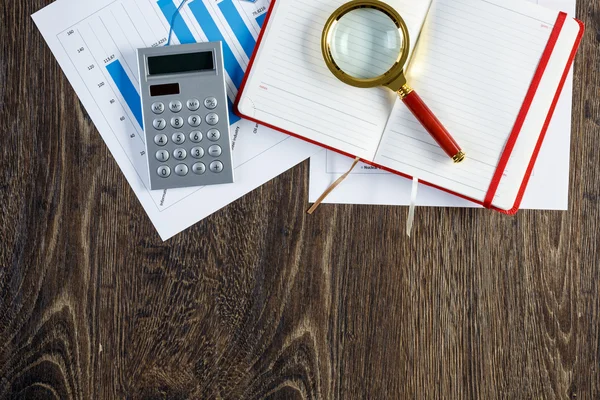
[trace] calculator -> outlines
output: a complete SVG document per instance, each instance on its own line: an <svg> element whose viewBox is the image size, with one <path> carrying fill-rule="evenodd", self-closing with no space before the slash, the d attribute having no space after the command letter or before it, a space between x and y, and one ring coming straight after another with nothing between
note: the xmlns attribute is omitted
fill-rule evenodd
<svg viewBox="0 0 600 400"><path fill-rule="evenodd" d="M230 183L234 180L228 109L221 41L204 43L137 49L140 77L140 88L147 158L151 190L155 190Z"/></svg>

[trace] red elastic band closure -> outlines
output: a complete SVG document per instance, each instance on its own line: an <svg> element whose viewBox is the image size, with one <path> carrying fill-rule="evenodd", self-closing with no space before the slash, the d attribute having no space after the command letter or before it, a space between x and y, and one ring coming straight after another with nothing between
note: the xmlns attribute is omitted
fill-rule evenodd
<svg viewBox="0 0 600 400"><path fill-rule="evenodd" d="M507 165L510 159L520 133L537 91L558 39L567 17L566 13L560 12L537 69L518 116L515 124L507 142L497 167L483 203L484 207L488 208L492 208L492 203L505 171Z"/></svg>

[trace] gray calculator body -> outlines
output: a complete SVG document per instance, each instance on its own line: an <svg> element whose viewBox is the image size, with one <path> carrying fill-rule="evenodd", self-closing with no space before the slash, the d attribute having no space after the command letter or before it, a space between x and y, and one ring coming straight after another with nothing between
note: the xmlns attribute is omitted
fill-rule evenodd
<svg viewBox="0 0 600 400"><path fill-rule="evenodd" d="M151 190L156 190L228 183L232 183L234 179L227 99L221 41L183 45L138 49L138 63L140 74L140 93L142 104L145 139Z"/></svg>

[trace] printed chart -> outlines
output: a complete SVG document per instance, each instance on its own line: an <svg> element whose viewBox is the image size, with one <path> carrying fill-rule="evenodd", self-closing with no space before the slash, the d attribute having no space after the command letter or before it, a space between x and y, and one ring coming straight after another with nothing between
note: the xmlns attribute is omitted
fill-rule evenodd
<svg viewBox="0 0 600 400"><path fill-rule="evenodd" d="M175 13L178 6L171 0L159 0L157 4L167 23L173 22L173 32L179 43L183 44L201 41L221 41L223 45L223 52L226 71L228 79L228 92L230 99L234 99L241 84L245 70L252 55L267 10L268 2L264 1L251 2L243 0L223 0L219 2L204 2L200 0L188 1L182 8L179 14ZM230 117L232 122L240 119L232 113Z"/></svg>
<svg viewBox="0 0 600 400"><path fill-rule="evenodd" d="M240 118L232 112L232 104L255 46L268 5L267 1L253 3L241 0L223 0L217 3L198 0L189 1L181 10L179 14L176 13L178 5L172 0L116 1L100 14L90 21L84 21L68 31L60 39L67 52L80 39L73 60L86 65L89 72L99 64L106 69L114 85L127 106L130 115L141 129L142 121L139 95L137 91L137 62L135 50L140 47L158 46L166 44L169 24L173 21L173 32L172 43L184 44L207 41L222 41L226 70L231 124L238 122ZM152 3L150 8L143 6L146 1Z"/></svg>

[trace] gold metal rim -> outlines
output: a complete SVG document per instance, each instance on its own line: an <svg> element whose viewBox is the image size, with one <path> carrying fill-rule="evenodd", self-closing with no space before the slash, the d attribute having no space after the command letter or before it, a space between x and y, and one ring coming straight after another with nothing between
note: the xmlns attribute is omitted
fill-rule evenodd
<svg viewBox="0 0 600 400"><path fill-rule="evenodd" d="M327 21L323 30L321 45L323 56L327 66L334 75L340 80L345 83L356 87L365 88L381 86L386 86L396 91L406 82L404 75L404 67L409 55L410 39L407 26L400 14L392 7L383 1L375 0L355 0L347 3L338 8L330 17ZM394 65L385 73L379 77L368 79L355 78L345 73L336 63L332 56L330 36L333 28L339 19L349 12L361 8L371 8L384 13L389 16L396 25L403 38L403 44L402 49ZM399 88L394 88L399 83Z"/></svg>
<svg viewBox="0 0 600 400"><path fill-rule="evenodd" d="M413 92L413 90L408 84L404 84L397 92L397 93L402 100L411 93Z"/></svg>
<svg viewBox="0 0 600 400"><path fill-rule="evenodd" d="M454 156L453 155L453 160L456 164L460 163L465 160L466 154L462 151L461 151Z"/></svg>

